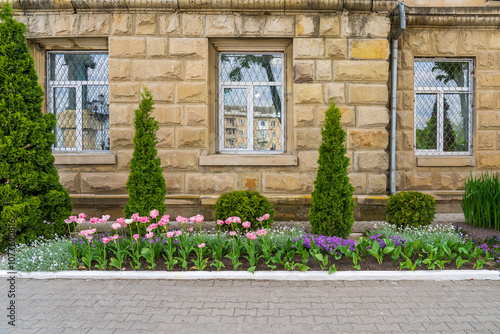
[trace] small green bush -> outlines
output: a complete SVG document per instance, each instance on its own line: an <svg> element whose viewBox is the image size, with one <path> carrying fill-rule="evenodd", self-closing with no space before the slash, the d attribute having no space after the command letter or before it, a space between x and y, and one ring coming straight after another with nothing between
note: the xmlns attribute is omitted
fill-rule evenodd
<svg viewBox="0 0 500 334"><path fill-rule="evenodd" d="M321 131L322 137L322 142L319 150L318 169L313 191L309 219L312 228L311 233L346 238L351 232L352 226L354 223L353 210L355 206L354 201L352 196L354 189L350 182L347 171L350 161L346 154L345 142L346 134L340 123L341 112L332 100L329 107L326 112L324 126Z"/></svg>
<svg viewBox="0 0 500 334"><path fill-rule="evenodd" d="M465 217L466 223L475 227L479 227L491 229L500 230L500 181L497 175L493 172L489 173L487 172L478 177L471 174L464 184L464 193L462 203L462 207Z"/></svg>
<svg viewBox="0 0 500 334"><path fill-rule="evenodd" d="M390 196L386 210L386 216L387 222L401 228L405 228L406 226L417 227L430 224L433 221L436 209L436 204L434 198L430 195L414 191L410 191L408 192L400 192Z"/></svg>
<svg viewBox="0 0 500 334"><path fill-rule="evenodd" d="M229 217L239 216L242 222L248 221L251 222L251 229L262 227L267 227L272 224L275 213L273 206L266 197L255 191L234 191L229 193L224 194L219 197L216 203L215 214L215 218L218 220L225 220ZM270 218L261 222L256 219L261 217L265 214L269 214ZM226 230L230 229L229 225L224 224L221 227ZM241 225L238 227L242 228Z"/></svg>

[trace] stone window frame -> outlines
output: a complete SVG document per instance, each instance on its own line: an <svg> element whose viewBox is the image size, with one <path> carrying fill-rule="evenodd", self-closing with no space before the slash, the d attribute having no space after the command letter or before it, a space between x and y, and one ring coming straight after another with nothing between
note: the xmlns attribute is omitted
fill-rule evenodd
<svg viewBox="0 0 500 334"><path fill-rule="evenodd" d="M206 155L199 156L199 166L298 166L298 158L294 151L293 118L292 71L293 65L293 38L243 38L239 39L227 38L211 38L209 41L209 77L208 81L209 87L209 149ZM278 154L274 153L254 155L250 154L221 154L217 153L217 146L218 142L217 133L217 112L218 108L216 104L217 84L217 72L216 65L218 52L285 52L285 81L284 85L285 99L285 133L284 137L285 151Z"/></svg>
<svg viewBox="0 0 500 334"><path fill-rule="evenodd" d="M445 94L447 89L441 89L434 87L430 90L426 88L414 86L414 111L413 115L414 127L413 131L414 139L414 153L417 159L417 166L439 166L443 165L440 161L444 163L449 163L454 159L458 159L450 165L457 166L470 166L475 163L475 159L473 159L473 146L475 106L474 100L475 94L475 83L474 85L475 66L474 59L470 58L428 58L420 57L414 59L414 64L420 61L459 62L467 62L470 64L469 71L469 90L467 91L470 95L469 102L469 138L468 145L470 149L466 152L451 152L447 153L441 152L430 152L423 150L418 150L416 146L416 101L417 94L434 93L441 95Z"/></svg>
<svg viewBox="0 0 500 334"><path fill-rule="evenodd" d="M28 38L27 42L31 54L35 61L35 69L38 75L38 82L45 92L47 91L47 52L50 51L94 51L109 52L108 37L68 38L52 38ZM62 151L53 153L56 165L116 165L116 153L108 151L78 152ZM43 97L42 108L43 113L47 113L47 97L45 93Z"/></svg>

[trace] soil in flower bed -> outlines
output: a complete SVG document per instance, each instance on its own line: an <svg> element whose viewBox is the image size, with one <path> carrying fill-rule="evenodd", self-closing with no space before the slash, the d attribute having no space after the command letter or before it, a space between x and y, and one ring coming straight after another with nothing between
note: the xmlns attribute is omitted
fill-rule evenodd
<svg viewBox="0 0 500 334"><path fill-rule="evenodd" d="M467 224L463 222L459 223L454 223L452 224L465 231L467 235L467 239L471 239L476 240L480 239L482 240L487 239L493 237L498 237L500 240L500 231L497 231L493 229L488 229L479 227L475 227Z"/></svg>
<svg viewBox="0 0 500 334"><path fill-rule="evenodd" d="M381 265L375 258L371 256L358 262L360 266L360 271L400 271L399 264L403 260L394 261L388 256L385 257ZM326 272L332 264L335 264L337 271L357 271L353 266L352 259L341 258L339 261L330 256L328 265L325 270ZM194 266L193 261L197 257L192 255L188 259L188 265L187 270L183 268L178 264L171 271L179 272L180 271L198 271ZM309 258L307 265L309 267L308 271L321 271L321 267L313 258ZM224 258L222 261L224 265L219 271L234 271L233 265L230 259ZM153 271L168 271L163 259L156 261L156 266ZM255 271L272 271L262 260L257 263ZM236 271L247 271L250 266L246 259L240 259L241 264ZM459 270L474 270L474 262L462 264ZM457 270L455 260L444 265L444 270ZM498 270L494 266L493 262L484 263L482 270ZM124 262L122 271L134 271L129 261ZM145 259L141 259L142 266L139 270L144 271L149 271L148 264ZM204 271L216 271L217 269L209 264L214 261L210 259L207 266ZM277 264L275 271L286 271L283 265ZM422 265L421 267L417 267L416 270L427 270L427 265ZM107 271L119 271L114 267L109 267ZM297 256L294 262L301 263L300 258ZM411 259L413 263L418 257L414 256ZM93 270L97 270L95 266L98 263L93 263ZM88 270L84 267L80 267L80 270ZM300 271L297 267L292 271ZM410 269L400 269L407 272ZM436 270L441 270L436 266Z"/></svg>

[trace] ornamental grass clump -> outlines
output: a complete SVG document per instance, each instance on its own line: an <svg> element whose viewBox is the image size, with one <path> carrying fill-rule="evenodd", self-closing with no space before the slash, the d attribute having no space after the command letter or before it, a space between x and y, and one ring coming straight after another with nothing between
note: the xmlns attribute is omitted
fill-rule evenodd
<svg viewBox="0 0 500 334"><path fill-rule="evenodd" d="M332 100L326 113L324 125L322 129L322 142L319 150L318 169L313 191L309 219L312 228L311 233L346 238L351 232L352 226L354 223L353 210L355 206L354 201L352 196L354 189L349 180L347 169L351 160L346 156L347 151L344 145L346 134L340 123L341 112Z"/></svg>
<svg viewBox="0 0 500 334"><path fill-rule="evenodd" d="M431 224L434 218L436 207L436 203L434 199L431 195L415 191L403 191L390 196L388 202L386 209L386 216L387 222L400 228L404 228L408 226L417 227Z"/></svg>
<svg viewBox="0 0 500 334"><path fill-rule="evenodd" d="M71 214L72 203L68 193L61 184L52 153L52 147L56 140L53 130L57 121L53 114L42 114L43 91L38 81L33 59L30 55L24 34L27 28L13 19L13 11L9 4L4 3L0 11L0 97L0 169L0 252L10 245L12 231L16 243L30 243L40 236L50 237L55 234L62 235L68 231L63 220Z"/></svg>
<svg viewBox="0 0 500 334"><path fill-rule="evenodd" d="M478 177L471 174L464 184L464 193L462 201L462 207L465 217L466 223L475 227L479 227L491 229L500 230L500 182L497 174L487 172Z"/></svg>

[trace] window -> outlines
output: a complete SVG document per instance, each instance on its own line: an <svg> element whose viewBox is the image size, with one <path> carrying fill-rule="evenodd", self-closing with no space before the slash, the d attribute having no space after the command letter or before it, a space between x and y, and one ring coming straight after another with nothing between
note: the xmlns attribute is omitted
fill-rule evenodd
<svg viewBox="0 0 500 334"><path fill-rule="evenodd" d="M56 115L56 142L54 146L54 151L109 151L109 104L108 81L108 53L95 52L47 52L47 103L48 111Z"/></svg>
<svg viewBox="0 0 500 334"><path fill-rule="evenodd" d="M415 63L414 85L415 97L414 127L415 131L415 149L417 155L457 155L471 154L473 81L472 74L472 60L454 59L417 59Z"/></svg>
<svg viewBox="0 0 500 334"><path fill-rule="evenodd" d="M283 53L241 53L219 52L218 57L218 72L217 76L218 88L218 146L217 150L221 153L241 153L246 154L253 153L260 154L269 152L278 153L284 152L285 148L284 141L284 114L285 110L284 87L285 78L284 71L285 58ZM269 140L270 135L276 139L272 145ZM238 131L229 133L228 128L238 129ZM276 125L271 129L267 128L269 123Z"/></svg>

